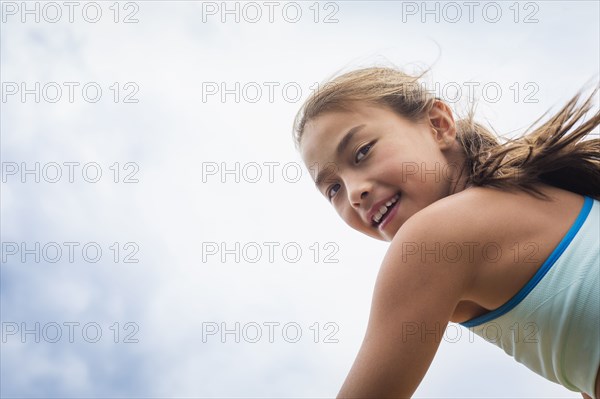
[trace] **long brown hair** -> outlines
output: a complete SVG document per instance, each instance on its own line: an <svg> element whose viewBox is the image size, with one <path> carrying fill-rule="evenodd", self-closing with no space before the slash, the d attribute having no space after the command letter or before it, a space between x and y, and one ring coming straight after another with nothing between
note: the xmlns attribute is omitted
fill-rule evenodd
<svg viewBox="0 0 600 399"><path fill-rule="evenodd" d="M565 106L540 125L545 114L532 124L521 137L501 143L498 137L474 120L473 108L466 118L456 121L457 138L465 154L465 167L461 173L467 172L466 186L489 186L508 189L520 189L542 198L546 197L534 186L540 182L600 200L600 139L587 136L600 122L600 113L596 112L591 118L584 118L593 105L593 99L598 90L597 86L588 98L581 102L582 93L578 92ZM306 101L295 117L293 135L295 146L299 150L306 123L325 112L346 109L351 103L360 101L388 106L400 115L412 121L418 121L428 113L438 99L419 82L421 76L411 76L393 68L381 67L371 67L348 72L331 80L313 93Z"/></svg>

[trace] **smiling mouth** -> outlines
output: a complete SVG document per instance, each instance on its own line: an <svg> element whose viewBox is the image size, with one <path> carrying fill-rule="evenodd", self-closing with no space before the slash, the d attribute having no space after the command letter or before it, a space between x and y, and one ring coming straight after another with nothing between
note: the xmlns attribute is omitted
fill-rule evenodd
<svg viewBox="0 0 600 399"><path fill-rule="evenodd" d="M377 228L384 222L391 212L397 205L399 201L400 194L398 193L391 199L381 206L377 213L373 217L371 222L373 227Z"/></svg>

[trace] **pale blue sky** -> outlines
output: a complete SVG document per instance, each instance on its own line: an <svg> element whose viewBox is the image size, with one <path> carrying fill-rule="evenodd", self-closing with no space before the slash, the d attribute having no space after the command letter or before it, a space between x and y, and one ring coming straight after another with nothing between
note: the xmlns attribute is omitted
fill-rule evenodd
<svg viewBox="0 0 600 399"><path fill-rule="evenodd" d="M314 23L314 2L298 2L303 14L298 23L289 23L276 11L273 20L220 22L219 15L203 15L201 2L146 1L120 5L119 21L132 12L138 23L114 23L111 2L101 2L102 17L96 24L84 21L79 5L70 24L65 7L60 22L22 20L4 7L0 46L1 81L7 83L58 82L65 91L57 103L10 96L1 105L1 162L99 164L104 175L98 183L87 183L78 174L74 182L36 183L9 176L1 191L1 242L29 243L97 242L104 254L98 263L85 262L80 251L74 262L39 263L13 255L2 262L0 291L3 332L10 323L47 326L54 322L99 323L104 334L97 343L87 343L79 334L71 344L64 334L58 343L34 342L32 334L22 343L19 335L8 335L1 345L0 395L10 397L329 397L336 395L363 340L375 277L387 246L347 228L313 186L306 169L294 184L283 171L284 164L302 165L290 139L293 117L312 86L340 70L389 62L412 71L433 64L428 83L464 87L464 81L499 86L503 95L492 103L479 91L478 117L503 134L515 135L550 107L556 108L587 82L598 80L600 39L598 1L498 2L503 17L493 24L476 11L473 24L465 18L455 23L402 14L408 2L335 2L319 4L319 23ZM581 396L540 377L461 327L462 337L457 343L444 341L415 397L479 397L576 398ZM270 263L267 246L256 263L212 256L202 263L202 242L228 245L276 242L275 259ZM202 342L203 323L263 325L263 337L258 343L221 341L218 334ZM218 94L202 102L202 88L212 84L233 88L237 82L251 90L253 82L263 89L261 100L251 103L252 90L235 103L233 94L222 103ZM255 183L219 173L202 177L208 164L233 168L236 162L261 164L262 179ZM98 103L87 103L76 89L74 103L68 102L65 82L96 83L104 90ZM265 337L270 323L298 323L303 333L300 342L288 343L278 329L272 343ZM119 162L120 182L132 169L124 169L125 162L136 163L138 184L113 183L113 163ZM113 262L112 243L120 243L120 260L132 250L122 246L129 241L137 245L136 263ZM301 247L302 255L296 264L286 260L280 249L289 242ZM126 322L137 323L136 343L123 343ZM327 322L336 324L335 342L325 343ZM303 92L298 102L287 100L298 86ZM120 83L120 102L113 102L114 82ZM119 321L119 343L114 343L112 324ZM275 165L273 182L267 181L268 161ZM321 23L333 11L338 23ZM523 23L524 16L532 13L537 23ZM268 100L268 83L275 87L273 101ZM127 93L140 102L122 103ZM325 255L332 254L337 263L324 263ZM320 335L314 343L315 322ZM263 14L269 10L259 1Z"/></svg>

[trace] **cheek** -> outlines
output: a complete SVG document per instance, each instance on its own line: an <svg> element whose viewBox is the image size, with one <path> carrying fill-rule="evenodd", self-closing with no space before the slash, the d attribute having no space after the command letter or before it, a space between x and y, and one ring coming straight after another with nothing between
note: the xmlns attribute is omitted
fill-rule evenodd
<svg viewBox="0 0 600 399"><path fill-rule="evenodd" d="M349 226L358 230L362 225L362 221L354 209L347 204L341 206L342 209L336 209L338 214L344 221Z"/></svg>
<svg viewBox="0 0 600 399"><path fill-rule="evenodd" d="M403 161L396 159L390 158L380 163L379 163L371 168L369 175L375 180L389 184L398 185L406 183L406 176L415 168L411 166L415 162L409 161Z"/></svg>
<svg viewBox="0 0 600 399"><path fill-rule="evenodd" d="M351 209L348 208L350 207L345 205L347 204L341 204L336 207L336 211L341 218L348 223L352 221L353 215L353 213Z"/></svg>
<svg viewBox="0 0 600 399"><path fill-rule="evenodd" d="M416 151L406 151L400 152L391 146L388 148L384 148L379 152L371 170L374 175L385 177L397 177L401 174L416 169L424 158L424 154Z"/></svg>
<svg viewBox="0 0 600 399"><path fill-rule="evenodd" d="M378 154L380 159L384 161L392 161L398 157L398 152L394 150L394 148L393 144L389 145L384 144L386 143L381 143L378 149Z"/></svg>

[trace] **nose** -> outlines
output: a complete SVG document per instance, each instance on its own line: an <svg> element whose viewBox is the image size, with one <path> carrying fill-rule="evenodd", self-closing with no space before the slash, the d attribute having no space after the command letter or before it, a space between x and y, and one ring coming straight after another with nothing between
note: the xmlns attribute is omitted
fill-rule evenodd
<svg viewBox="0 0 600 399"><path fill-rule="evenodd" d="M358 208L360 207L362 202L369 196L370 190L368 183L363 181L364 182L360 182L348 183L347 188L349 200L353 207Z"/></svg>

